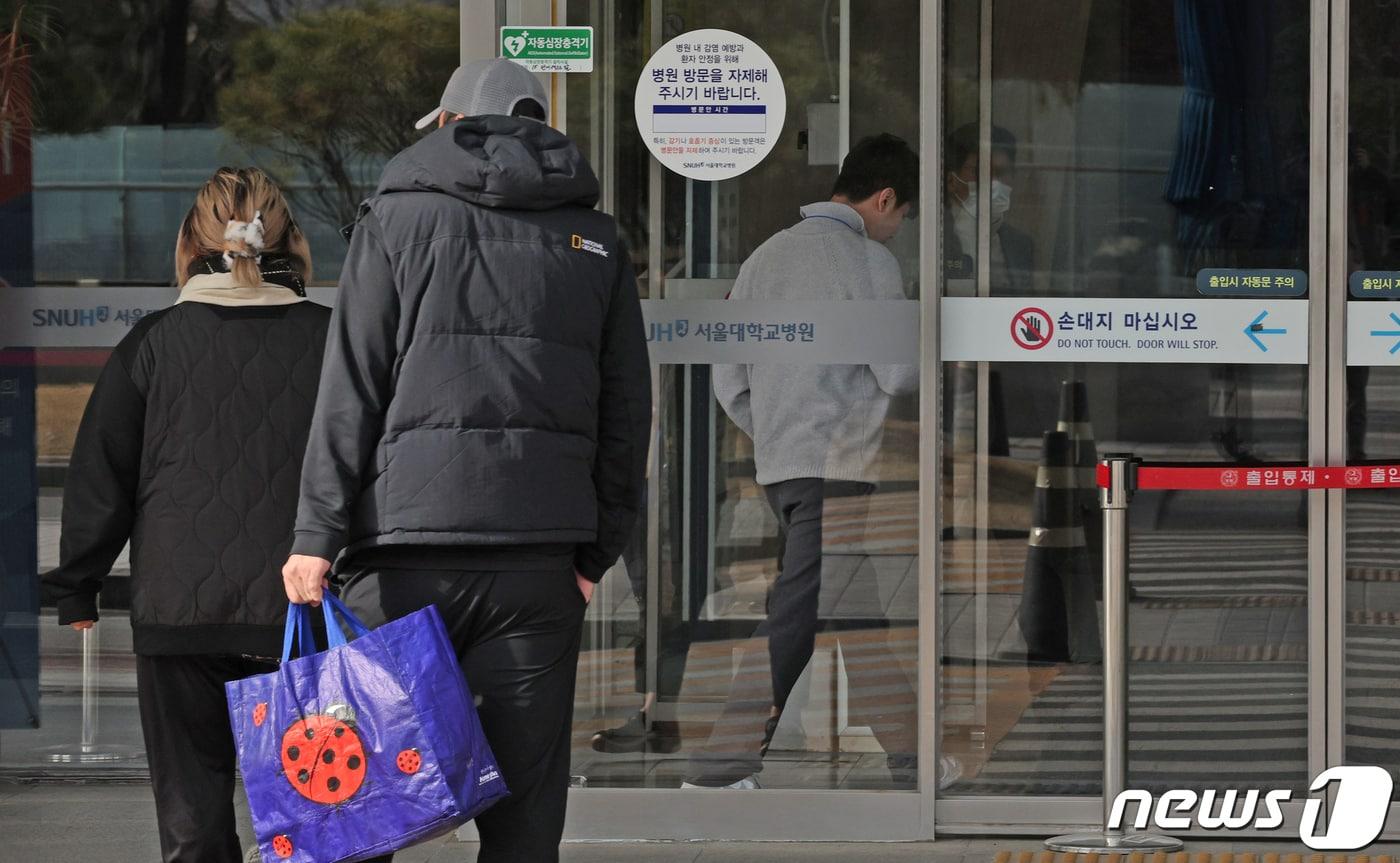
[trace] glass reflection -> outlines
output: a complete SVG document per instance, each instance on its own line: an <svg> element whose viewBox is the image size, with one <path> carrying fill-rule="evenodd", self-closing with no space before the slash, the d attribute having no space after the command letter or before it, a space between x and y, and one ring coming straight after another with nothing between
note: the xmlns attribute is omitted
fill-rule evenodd
<svg viewBox="0 0 1400 863"><path fill-rule="evenodd" d="M871 471L860 486L829 485L818 470L800 496L803 514L794 524L791 503L773 499L774 478L764 474L765 456L709 366L662 366L646 522L618 569L600 589L606 601L593 611L581 666L573 769L593 787L744 783L770 788L913 789L917 732L913 715L917 636L917 400L905 386L868 424ZM850 28L850 141L886 130L914 144L918 130L918 92L907 71L917 65L918 2L899 0L874 9L856 5L843 23L838 4L667 1L661 25L663 40L704 26L734 30L760 42L782 71L790 118L778 147L756 169L725 183L692 182L665 171L659 179L660 213L650 213L645 151L618 160L619 218L633 240L645 295L666 300L723 299L763 244L798 221L801 205L829 199L838 168L835 148L841 113L841 29ZM890 242L891 297L915 298L919 231L906 229ZM634 147L625 129L633 114L628 87L648 55L644 40L617 70L622 148ZM811 414L838 415L851 406L839 392L811 391ZM845 366L809 368L816 376L849 374ZM868 295L870 286L857 283L849 299Z"/></svg>
<svg viewBox="0 0 1400 863"><path fill-rule="evenodd" d="M1188 300L1205 315L1213 298L1198 292L1197 274L1206 268L1307 270L1308 8L1305 2L1154 0L1091 3L1072 11L1019 0L947 0L945 182L944 295ZM962 763L961 777L946 794L1100 794L1102 761L1101 538L1091 465L1105 452L1128 452L1152 462L1301 463L1306 446L1306 369L1300 366L1183 364L945 363L941 746ZM1306 773L1306 513L1303 493L1278 491L1247 496L1178 492L1139 493L1131 512L1129 784L1136 788L1301 787ZM990 79L979 56L981 14L991 9ZM1097 335L1106 322L1092 315L1059 328ZM977 210L987 205L990 236L978 237ZM1114 336L1143 336L1147 330L1125 330L1119 316ZM979 189L984 158L992 188ZM979 274L979 245L992 257Z"/></svg>

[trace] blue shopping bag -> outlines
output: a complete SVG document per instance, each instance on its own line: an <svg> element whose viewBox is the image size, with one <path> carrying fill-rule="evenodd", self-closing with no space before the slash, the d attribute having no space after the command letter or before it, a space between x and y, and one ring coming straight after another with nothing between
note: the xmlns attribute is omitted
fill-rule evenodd
<svg viewBox="0 0 1400 863"><path fill-rule="evenodd" d="M240 767L263 860L326 863L363 860L450 832L508 794L437 608L431 606L370 631L336 598L327 592L322 603L329 645L324 652L315 652L308 606L289 606L281 669L225 685ZM337 613L355 634L348 643L336 619Z"/></svg>

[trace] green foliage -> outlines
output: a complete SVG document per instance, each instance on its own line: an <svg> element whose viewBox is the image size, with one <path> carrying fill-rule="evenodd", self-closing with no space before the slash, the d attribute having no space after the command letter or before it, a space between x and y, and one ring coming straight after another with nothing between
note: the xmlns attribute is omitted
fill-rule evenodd
<svg viewBox="0 0 1400 863"><path fill-rule="evenodd" d="M281 25L254 32L234 47L234 75L218 94L218 119L242 145L278 153L290 167L299 168L317 188L306 203L314 213L338 225L350 221L365 191L356 181L356 164L367 157L392 155L419 138L412 123L438 102L442 88L458 61L458 10L417 1L393 6L371 2L348 8L335 8L298 15Z"/></svg>
<svg viewBox="0 0 1400 863"><path fill-rule="evenodd" d="M89 0L45 0L26 14L37 24L56 34L32 53L37 129L51 133L84 133L117 124L197 124L212 121L214 93L231 71L228 51L230 39L248 24L237 19L226 0L104 0L98 5ZM13 2L0 0L0 9Z"/></svg>

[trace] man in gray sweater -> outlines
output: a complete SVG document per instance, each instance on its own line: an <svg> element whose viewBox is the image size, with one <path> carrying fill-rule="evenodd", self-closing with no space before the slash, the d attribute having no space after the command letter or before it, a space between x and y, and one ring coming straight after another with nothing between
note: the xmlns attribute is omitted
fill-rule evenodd
<svg viewBox="0 0 1400 863"><path fill-rule="evenodd" d="M754 441L756 476L780 525L779 573L768 594L767 617L755 636L766 641L767 652L750 649L707 746L693 754L685 784L706 787L752 788L788 697L812 655L819 625L818 604L822 578L823 513L835 498L844 518L857 517L863 529L865 505L876 486L875 464L891 399L918 390L918 365L753 365L714 366L714 391L727 416ZM830 201L803 206L800 222L769 239L743 265L730 297L736 300L905 300L899 262L884 245L894 237L914 203L918 185L918 157L903 140L887 134L859 141L844 162ZM853 724L871 725L895 763L911 766L915 739L913 689L892 656L874 672L892 680L861 682L898 690L901 697L852 698ZM758 666L767 660L771 689Z"/></svg>

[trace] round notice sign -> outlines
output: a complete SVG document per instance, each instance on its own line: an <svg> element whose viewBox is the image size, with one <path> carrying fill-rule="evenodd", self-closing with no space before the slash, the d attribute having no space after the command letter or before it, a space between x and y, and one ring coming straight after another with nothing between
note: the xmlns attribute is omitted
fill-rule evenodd
<svg viewBox="0 0 1400 863"><path fill-rule="evenodd" d="M635 92L635 113L639 131L653 155L670 170L694 180L715 181L736 177L754 167L772 150L783 128L787 102L780 74L770 57L752 40L727 30L703 29L683 33L659 49L642 72Z"/></svg>

